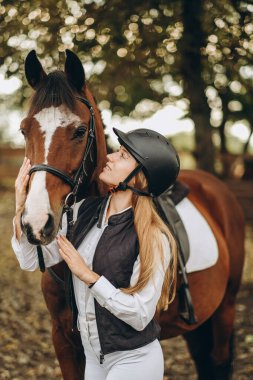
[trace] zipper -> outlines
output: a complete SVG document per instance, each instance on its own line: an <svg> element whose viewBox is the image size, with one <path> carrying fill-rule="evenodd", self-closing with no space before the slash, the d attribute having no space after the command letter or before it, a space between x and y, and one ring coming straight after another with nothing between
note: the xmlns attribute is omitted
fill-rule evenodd
<svg viewBox="0 0 253 380"><path fill-rule="evenodd" d="M102 365L105 359L104 358L104 354L102 350L103 343L103 339L101 330L100 325L99 314L97 310L97 306L95 298L94 299L95 317L96 317L97 329L100 346L100 353L99 357L100 361L100 365ZM102 227L102 220L104 214L105 208L107 204L108 196L106 200L106 201L102 206L102 210L100 210L99 220L98 224L98 228L101 228L101 226L103 229L102 233L98 241L97 247L96 247L92 262L92 267L94 271L94 260L95 258L98 245L102 239L103 239L107 232L108 226L109 225L104 226Z"/></svg>
<svg viewBox="0 0 253 380"><path fill-rule="evenodd" d="M97 329L98 335L100 346L100 353L99 357L100 361L100 364L103 364L104 360L103 345L104 347L103 340L103 336L100 325L99 313L97 311L97 306L96 301L94 298L95 312L97 325Z"/></svg>
<svg viewBox="0 0 253 380"><path fill-rule="evenodd" d="M103 364L104 360L104 353L102 352L102 348L100 351L100 364Z"/></svg>

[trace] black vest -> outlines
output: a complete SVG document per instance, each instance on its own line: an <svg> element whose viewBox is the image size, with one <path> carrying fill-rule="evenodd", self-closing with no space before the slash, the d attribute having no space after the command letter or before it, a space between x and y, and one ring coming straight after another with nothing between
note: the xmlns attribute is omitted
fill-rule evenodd
<svg viewBox="0 0 253 380"><path fill-rule="evenodd" d="M134 226L133 210L129 209L120 214L111 216L108 221L108 225L105 229L97 245L94 256L93 263L93 270L100 275L105 277L117 288L129 287L134 264L137 258L139 249L137 237ZM141 331L136 330L121 320L116 317L109 311L103 307L95 300L95 309L98 332L101 348L104 355L116 351L128 350L140 347L155 340L160 335L160 327L154 319ZM80 207L73 235L73 243L76 248L80 245L84 238L95 223L99 225L107 202L107 198L89 197Z"/></svg>

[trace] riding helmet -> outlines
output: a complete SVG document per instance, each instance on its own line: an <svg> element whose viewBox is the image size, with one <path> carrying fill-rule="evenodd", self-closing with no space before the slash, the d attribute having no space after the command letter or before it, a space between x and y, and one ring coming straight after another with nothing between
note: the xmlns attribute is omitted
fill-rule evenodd
<svg viewBox="0 0 253 380"><path fill-rule="evenodd" d="M178 155L172 144L161 134L155 131L147 129L139 129L125 133L115 128L112 129L118 137L119 143L125 147L136 160L136 161L142 165L142 169L147 179L149 193L154 196L158 196L175 183L180 167L180 163Z"/></svg>

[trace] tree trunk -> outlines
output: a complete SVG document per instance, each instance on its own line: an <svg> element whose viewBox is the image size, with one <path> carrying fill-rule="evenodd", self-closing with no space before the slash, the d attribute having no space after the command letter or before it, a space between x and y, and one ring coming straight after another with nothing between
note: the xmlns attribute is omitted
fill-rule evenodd
<svg viewBox="0 0 253 380"><path fill-rule="evenodd" d="M201 55L201 50L205 45L205 38L201 23L202 15L202 5L203 1L199 0L182 0L182 17L184 29L183 35L179 47L181 50L181 66L183 77L185 94L190 101L190 115L195 125L195 135L197 164L199 168L210 172L214 172L214 148L212 140L212 129L210 125L210 111L205 93L205 83L202 77L203 69Z"/></svg>

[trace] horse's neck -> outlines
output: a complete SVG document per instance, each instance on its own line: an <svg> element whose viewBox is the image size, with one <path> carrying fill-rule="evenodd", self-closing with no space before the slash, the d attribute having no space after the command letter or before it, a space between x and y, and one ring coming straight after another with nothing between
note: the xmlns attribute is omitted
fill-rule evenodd
<svg viewBox="0 0 253 380"><path fill-rule="evenodd" d="M105 195L107 192L107 187L104 183L99 180L99 175L105 165L106 161L106 153L107 155L106 142L104 132L103 121L102 123L101 115L94 98L87 86L85 85L83 89L84 95L89 102L92 106L94 110L95 125L96 143L96 152L94 152L96 157L96 167L90 170L94 170L91 179L90 186L86 192L85 196L90 195ZM90 165L92 166L92 162Z"/></svg>
<svg viewBox="0 0 253 380"><path fill-rule="evenodd" d="M80 200L88 197L89 196L104 196L108 191L107 186L99 179L99 175L102 170L100 167L103 166L98 158L98 151L100 147L96 145L98 144L97 139L96 138L96 143L94 143L91 149L91 154L88 155L87 160L85 165L85 169L87 176L83 182L80 186L80 189L78 193L78 199Z"/></svg>

